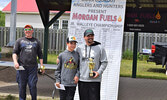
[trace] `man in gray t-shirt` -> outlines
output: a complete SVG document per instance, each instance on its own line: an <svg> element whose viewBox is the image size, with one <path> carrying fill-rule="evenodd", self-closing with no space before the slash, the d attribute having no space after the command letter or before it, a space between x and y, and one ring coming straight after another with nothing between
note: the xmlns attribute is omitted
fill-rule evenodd
<svg viewBox="0 0 167 100"><path fill-rule="evenodd" d="M17 79L16 79L18 83L19 87L19 100L26 100L26 89L28 83L30 91L30 92L32 99L33 100L37 100L37 88L36 86L38 78L37 75L38 64L37 61L37 56L40 60L40 64L42 68L43 64L43 59L42 52L41 48L40 43L36 38L32 37L33 31L33 27L30 25L26 25L24 28L25 37L19 38L16 42L13 49L13 55L12 55L14 63L14 67L17 69L19 69L19 66L23 66L25 70L17 70ZM44 72L44 70L40 70L42 71L43 74Z"/></svg>

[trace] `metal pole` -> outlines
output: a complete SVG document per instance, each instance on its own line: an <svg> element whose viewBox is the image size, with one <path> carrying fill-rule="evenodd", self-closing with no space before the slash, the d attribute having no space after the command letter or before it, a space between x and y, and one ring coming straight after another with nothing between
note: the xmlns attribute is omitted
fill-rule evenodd
<svg viewBox="0 0 167 100"><path fill-rule="evenodd" d="M43 53L44 51L43 62L45 64L47 64L47 60L48 46L48 39L49 27L46 26L44 32L44 44Z"/></svg>
<svg viewBox="0 0 167 100"><path fill-rule="evenodd" d="M43 52L44 54L43 59L43 63L47 64L47 60L48 46L48 40L49 28L54 22L55 21L66 11L60 11L57 15L56 13L56 17L55 15L51 20L52 21L50 21L45 25L44 36L44 45Z"/></svg>
<svg viewBox="0 0 167 100"><path fill-rule="evenodd" d="M6 45L9 46L14 46L14 45L16 38L16 19L17 5L17 0L12 0L11 3L11 10L10 23L10 39L8 44Z"/></svg>
<svg viewBox="0 0 167 100"><path fill-rule="evenodd" d="M138 40L138 32L134 32L134 42L133 55L133 63L132 74L132 78L136 78L136 74L137 66L137 54Z"/></svg>

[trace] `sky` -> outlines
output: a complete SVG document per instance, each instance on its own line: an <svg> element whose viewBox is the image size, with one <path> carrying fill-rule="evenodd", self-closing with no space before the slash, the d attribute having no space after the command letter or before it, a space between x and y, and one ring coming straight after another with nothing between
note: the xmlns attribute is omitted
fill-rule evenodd
<svg viewBox="0 0 167 100"><path fill-rule="evenodd" d="M2 11L2 9L12 0L0 0L0 11Z"/></svg>

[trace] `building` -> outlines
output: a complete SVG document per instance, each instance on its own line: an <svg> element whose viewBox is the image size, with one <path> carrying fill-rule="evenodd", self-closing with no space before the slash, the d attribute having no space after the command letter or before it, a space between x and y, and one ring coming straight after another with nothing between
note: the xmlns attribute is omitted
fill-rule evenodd
<svg viewBox="0 0 167 100"><path fill-rule="evenodd" d="M17 0L17 12L16 23L16 27L23 27L27 24L29 24L33 26L35 28L44 28L40 15L38 9L37 5L35 0ZM57 29L66 29L68 28L68 24L70 17L70 12L68 11L66 11L61 17L50 26L50 28ZM2 9L2 13L3 11L5 14L5 27L10 27L10 21L11 5L11 1L7 6ZM50 19L51 19L55 16L58 11L51 11L50 14Z"/></svg>

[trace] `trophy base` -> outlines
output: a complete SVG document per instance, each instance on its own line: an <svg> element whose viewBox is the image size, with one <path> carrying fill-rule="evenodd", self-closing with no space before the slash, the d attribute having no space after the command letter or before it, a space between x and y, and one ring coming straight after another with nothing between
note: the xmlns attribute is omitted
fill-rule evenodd
<svg viewBox="0 0 167 100"><path fill-rule="evenodd" d="M90 78L91 77L94 77L95 75L95 73L89 73Z"/></svg>

